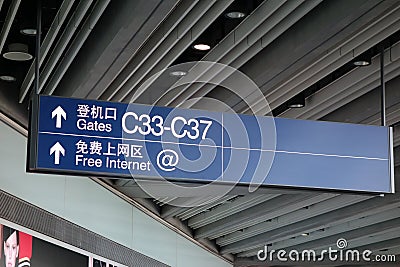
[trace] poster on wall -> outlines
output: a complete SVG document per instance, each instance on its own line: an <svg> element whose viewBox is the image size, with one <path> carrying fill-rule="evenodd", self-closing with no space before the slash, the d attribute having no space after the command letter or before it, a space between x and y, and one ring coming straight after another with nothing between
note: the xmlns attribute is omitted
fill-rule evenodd
<svg viewBox="0 0 400 267"><path fill-rule="evenodd" d="M72 267L123 267L123 266L98 256L93 255L89 253L79 252L68 249L62 246L51 243L35 236L24 232L5 224L0 224L0 238L2 242L0 249L0 267Z"/></svg>

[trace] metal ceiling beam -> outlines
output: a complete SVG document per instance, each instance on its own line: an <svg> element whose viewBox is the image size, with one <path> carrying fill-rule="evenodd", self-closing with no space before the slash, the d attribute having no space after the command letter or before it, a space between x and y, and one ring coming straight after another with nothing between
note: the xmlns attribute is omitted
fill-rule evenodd
<svg viewBox="0 0 400 267"><path fill-rule="evenodd" d="M13 23L20 4L21 2L21 0L13 0L10 5L8 12L0 34L0 54L2 54L3 49L10 30ZM3 1L1 1L0 8L0 10L3 3Z"/></svg>
<svg viewBox="0 0 400 267"><path fill-rule="evenodd" d="M363 250L369 249L374 251L378 251L384 249L389 249L389 254L391 248L395 248L395 251L398 251L397 256L400 254L399 251L400 238L389 238L389 239L385 241L379 242L373 244L369 244L365 246L361 246L357 248L362 251ZM386 253L381 253L384 254Z"/></svg>
<svg viewBox="0 0 400 267"><path fill-rule="evenodd" d="M196 240L193 238L192 231L184 224L178 220L174 219L168 221L161 218L159 211L159 207L155 205L152 201L145 199L136 199L130 198L124 194L115 189L108 183L106 183L97 178L92 178L92 180L98 183L108 190L120 197L124 200L131 204L139 210L164 226L178 234L184 237L213 255L220 258L224 260L233 261L232 255L226 255L223 257L218 254L217 247L211 242L207 240Z"/></svg>
<svg viewBox="0 0 400 267"><path fill-rule="evenodd" d="M39 67L43 63L60 30L72 7L74 3L74 0L64 0L61 5L47 33L40 48L40 56ZM20 88L19 103L22 103L27 95L30 88L31 87L35 77L35 60L33 60L29 69Z"/></svg>
<svg viewBox="0 0 400 267"><path fill-rule="evenodd" d="M365 250L365 249L375 251L374 255L381 254L375 249L370 248L376 243L381 243L380 246L382 248L384 240L390 240L397 239L400 235L398 223L399 218L392 220L383 222L379 225L372 225L346 233L344 233L348 236L338 234L340 235L333 236L329 239L325 239L314 243L306 243L300 246L297 246L284 248L284 250L288 252L292 250L300 251L307 251L311 250L315 251L316 255L321 255L322 251L328 249L329 247L333 249L337 249L336 242L338 239L346 237L347 245L346 250L357 250L361 252ZM336 265L340 264L340 261L331 261ZM365 244L361 248L357 245L363 243ZM275 256L272 262L278 260ZM269 251L272 251L272 248L267 247ZM312 246L318 243L318 247ZM364 236L363 232L366 234ZM376 248L378 246L373 246Z"/></svg>
<svg viewBox="0 0 400 267"><path fill-rule="evenodd" d="M375 20L361 30L361 32L350 37L350 40L346 40L339 47L332 51L332 55L336 55L336 59L332 61L333 57L329 55L323 56L324 60L318 61L319 64L314 64L306 70L297 75L296 78L300 78L300 81L295 79L288 83L284 82L284 85L273 88L266 96L272 108L277 107L285 102L295 95L304 90L338 68L359 55L374 45L378 43L397 31L400 26L400 5L397 5L383 16L382 18ZM265 86L261 86L261 90L265 89Z"/></svg>
<svg viewBox="0 0 400 267"><path fill-rule="evenodd" d="M321 105L326 107L326 109L321 111L320 114L314 114L308 118L313 120L322 116L327 115L335 110L335 107L339 108L339 107L348 103L358 98L372 90L378 86L379 86L379 82L374 79L376 76L372 77L369 77L357 84L356 84L354 88L349 88L345 91L340 91L340 93L336 95L332 96L332 100ZM392 68L389 69L390 73L386 76L388 80L394 78L400 74L400 67L395 68L397 69L392 70ZM396 116L394 116L389 119L396 119ZM315 113L315 110L309 113ZM339 101L340 102L335 102L335 99ZM394 123L397 121L389 122L390 123Z"/></svg>
<svg viewBox="0 0 400 267"><path fill-rule="evenodd" d="M204 3L200 3L197 1L180 1L170 13L166 16L165 20L159 23L158 27L147 35L150 37L140 46L136 47L128 61L122 66L118 73L115 74L114 79L107 82L101 82L92 89L88 95L89 98L111 99L116 93L132 76L141 66L143 64L152 57L153 53L158 50L167 51L173 47L173 42L177 42L182 31L187 30L186 27L190 28L192 24L196 23L196 19L190 20L186 17L192 16L197 12L206 12L213 3L209 1Z"/></svg>
<svg viewBox="0 0 400 267"><path fill-rule="evenodd" d="M344 238L348 241L348 245L349 246L345 247L349 249L358 247L364 243L365 245L374 243L382 241L382 235L389 234L386 238L387 239L391 237L393 238L400 237L400 218L399 217L384 221L374 224L370 224L365 226L361 226L351 230L343 230L343 232L338 233L325 238L320 239L309 242L305 242L301 244L285 248L289 250L294 249L299 249L300 251L304 249L313 249L317 251L326 248L330 246L333 247L335 246L336 242L339 238ZM371 239L376 236L380 239ZM395 233L396 233L397 231L397 237Z"/></svg>
<svg viewBox="0 0 400 267"><path fill-rule="evenodd" d="M395 163L394 161L395 168L396 167L400 166L400 145L398 148L397 146L394 150L394 154L396 155L394 159Z"/></svg>
<svg viewBox="0 0 400 267"><path fill-rule="evenodd" d="M300 232L296 237L284 239L273 243L270 249L276 249L276 250L290 247L296 245L300 245L305 242L308 242L312 240L317 239L328 237L332 235L356 229L362 227L399 217L400 207L399 205L393 209L390 209L370 215L361 217L353 220L336 225L327 227L323 226L319 229L315 231L310 232L310 235L306 236L302 236ZM238 257L249 257L257 254L259 247L254 249L247 250L237 254ZM273 228L274 229L285 226L284 222L283 224ZM396 168L396 173L400 173L400 168ZM299 220L293 219L292 223L293 222L297 222ZM266 233L272 229L267 229ZM336 209L334 204L331 205ZM217 243L218 245L218 238Z"/></svg>
<svg viewBox="0 0 400 267"><path fill-rule="evenodd" d="M289 1L284 5L274 6L274 9L269 6L274 2L268 1L257 9L248 19L249 23L253 20L264 21L257 27L253 27L245 23L247 19L241 24L222 42L213 50L205 56L203 60L221 62L237 69L254 56L287 29L300 19L321 2L317 0L315 1ZM204 96L214 88L214 85L206 84L196 84L183 89L180 95L176 96L172 99L162 99L160 104L174 106L179 105L188 109L189 106L183 103L188 99L194 96L197 98ZM218 80L222 81L228 77L229 73L223 75L219 75ZM248 89L243 87L243 95L248 95ZM220 73L213 73L212 79L216 77ZM266 16L262 13L266 13L270 16ZM191 106L197 102L191 102ZM262 15L263 19L257 17Z"/></svg>
<svg viewBox="0 0 400 267"><path fill-rule="evenodd" d="M217 201L204 205L196 207L193 207L183 211L177 214L177 217L182 220L186 220L200 213L211 209L219 205L232 200L237 197L235 196L227 195L223 197L218 199Z"/></svg>
<svg viewBox="0 0 400 267"><path fill-rule="evenodd" d="M396 6L387 12L386 11L384 16L362 29L361 34L359 33L352 36L349 41L342 43L342 47L336 49L331 49L321 57L318 62L325 64L325 67L322 66L315 63L309 64L305 67L305 71L302 70L298 71L300 74L291 75L281 86L287 85L286 81L290 81L292 77L304 79L311 84L311 80L307 79L304 73L306 70L307 75L316 75L315 73L323 77L325 74L319 69L323 69L327 66L330 68L328 72L332 72L332 68L337 68L349 60L349 57L354 57L358 55L374 44L391 34L398 29L400 21L398 20L400 11L398 3ZM265 109L261 101L257 103L257 98L253 111L257 114ZM292 97L282 88L276 90L277 93L286 97ZM381 9L394 5L394 2L386 2L382 4ZM272 98L267 96L271 108L277 107L277 105L271 102ZM340 58L335 64L331 64L334 58ZM245 108L242 112L250 112L249 108ZM341 54L347 53L345 51L349 51L345 57ZM197 97L204 95L195 93ZM381 30L386 25L387 29ZM214 86L209 86L210 91ZM320 78L319 78L312 81L314 82Z"/></svg>
<svg viewBox="0 0 400 267"><path fill-rule="evenodd" d="M240 231L234 232L217 239L217 244L221 246L225 246L257 235L268 232L281 227L300 221L307 219L341 208L372 198L368 196L341 195L336 197L311 205L306 208L301 209L284 215L262 223L251 226Z"/></svg>
<svg viewBox="0 0 400 267"><path fill-rule="evenodd" d="M280 195L256 195L250 194L245 196L237 198L232 201L226 203L212 210L195 216L189 219L188 224L190 228L196 229L212 223L219 220L248 209L261 203L263 203L272 199Z"/></svg>
<svg viewBox="0 0 400 267"><path fill-rule="evenodd" d="M346 238L347 244L346 250L357 250L361 252L366 249L359 249L360 245L364 248L371 250L372 249L368 248L376 243L381 243L381 247L385 241L396 239L400 237L400 230L399 226L392 225L397 221L393 220L387 222L381 223L381 227L375 226L365 227L364 231L367 235L363 235L352 238ZM336 240L329 240L329 242L325 244L321 244L319 249L313 248L317 255L321 255L322 252L327 248L337 248L336 243L337 239L342 238L340 235L336 235ZM353 230L351 235L362 234L357 230ZM376 256L379 252L378 251L374 251ZM300 249L301 252L303 245ZM287 249L293 249L292 247ZM387 253L384 254L388 255Z"/></svg>
<svg viewBox="0 0 400 267"><path fill-rule="evenodd" d="M218 196L216 197L209 197L202 199L202 203L197 203L193 205L177 206L172 206L170 205L163 207L161 216L164 218L173 217L177 217L182 220L186 220L182 218L183 213L184 214L190 214L190 210L194 211L195 210L199 213L207 210L210 209L215 206L232 198L232 196L228 195L227 195L223 197Z"/></svg>
<svg viewBox="0 0 400 267"><path fill-rule="evenodd" d="M227 217L205 226L196 230L195 233L195 238L216 238L250 226L294 211L327 199L334 197L336 195L325 193L318 195L311 195L311 196L303 194L293 195L284 195L277 197L253 207L234 215Z"/></svg>
<svg viewBox="0 0 400 267"><path fill-rule="evenodd" d="M372 64L365 68L358 68L354 69L350 72L318 91L314 94L306 99L306 106L300 110L288 109L279 116L293 118L311 119L320 118L341 107L379 86L379 57L372 58ZM385 59L387 63L385 66L386 76L386 80L389 81L400 74L400 60L391 61L390 54L391 49L385 51ZM393 47L400 46L400 43L393 45Z"/></svg>
<svg viewBox="0 0 400 267"><path fill-rule="evenodd" d="M161 217L165 218L169 218L174 217L178 214L189 209L190 208L185 207L175 206L168 205L162 208L162 213Z"/></svg>
<svg viewBox="0 0 400 267"><path fill-rule="evenodd" d="M376 76L375 74L374 77L367 77L363 80L356 84L352 87L346 88L347 90L343 91L339 90L337 94L334 93L331 100L325 101L320 105L326 107L326 110L321 110L319 113L319 107L315 107L313 104L319 102L319 94L315 94L314 102L310 105L311 111L304 114L304 117L309 117L309 119L315 119L316 117L320 117L328 115L331 112L335 111L336 109L353 101L379 86L379 81L375 80ZM390 71L386 77L389 79L396 77L400 72L400 66L395 69L391 68L388 70ZM286 117L286 113L285 115L281 114ZM331 87L331 89L335 87ZM364 123L368 120L367 119Z"/></svg>
<svg viewBox="0 0 400 267"><path fill-rule="evenodd" d="M206 90L203 92L196 92L195 95L197 97L201 97L205 95L207 93L215 87L213 86L206 86L202 89ZM365 6L377 5L377 1L367 2L363 2L357 5L361 11L360 7L363 6L364 10L368 10ZM254 53L251 52L252 49L258 49L258 45L254 46L253 44L253 46L247 49L245 55L244 53L244 57L252 57L248 55L253 55L261 50L254 51L256 52ZM383 10L389 6L392 6L394 2L389 2L387 1L383 4L382 4L380 8L377 8L377 10ZM181 103L184 101L194 93L192 92L187 92L185 91L186 96L181 99L174 101L177 101ZM375 17L377 15L376 12L379 12L374 9L375 10L370 13L374 13ZM262 63L260 62L257 64L263 64L263 66L267 63L263 61ZM368 23L370 22L365 20L367 19L363 19L364 23ZM236 63L233 62L231 65L236 67ZM321 50L321 48L316 48L318 49L313 49L316 51ZM265 68L260 66L258 70L262 69L266 69ZM240 55L241 53L236 52L235 55ZM332 43L336 43L332 40L328 40ZM257 99L253 95L255 101L259 99L258 97ZM363 17L367 17L370 19L367 14ZM323 20L326 21L326 17L323 17ZM305 4L310 4L311 2L309 1ZM269 54L271 54L271 50L268 50ZM351 4L355 4L354 0ZM336 15L335 20L336 21L337 20L337 16ZM275 63L271 62L272 66ZM309 62L304 63L309 65ZM243 60L244 59L241 60L246 61L249 59ZM313 31L313 35L314 33L314 29L312 29ZM340 36L342 34L336 34ZM239 67L242 64L238 64ZM172 106L176 104L175 102L175 104L171 104ZM295 61L297 65L298 62ZM188 107L186 106L181 106L184 107ZM324 35L325 33L321 34ZM315 23L315 21L312 22ZM345 2L348 3L350 2ZM261 44L263 43L262 41ZM166 104L168 103L167 101Z"/></svg>
<svg viewBox="0 0 400 267"><path fill-rule="evenodd" d="M286 249L290 247L301 246L306 243L308 247L309 246L313 246L314 241L323 240L329 237L339 234L343 233L342 239L343 238L349 238L344 233L350 231L360 228L390 220L400 217L400 208L395 208L383 212L359 218L352 221L346 222L343 224L339 224L334 226L322 228L322 229L309 233L309 235L305 236L300 235L294 238L287 239L273 243L269 246L269 250L273 250ZM259 249L255 249L247 251L238 254L237 257L248 257L256 255ZM313 247L309 247L310 250Z"/></svg>
<svg viewBox="0 0 400 267"><path fill-rule="evenodd" d="M222 43L229 43L230 46L234 45L238 42L242 40L246 35L260 25L260 23L272 13L280 6L286 1L278 1L274 0L272 1L266 1L259 6L258 8L239 25L238 28L245 28L248 30L240 32L239 30L236 35L236 30L232 33L231 33L220 42ZM134 93L134 95L130 95L130 99L133 101L137 101L145 91L145 89ZM224 54L226 49L223 49L216 53L222 52ZM221 47L221 45L217 45L216 47L210 51L214 51L217 47ZM159 94L156 99L163 95L159 93ZM265 2L269 2L266 6ZM215 53L211 52L209 53Z"/></svg>
<svg viewBox="0 0 400 267"><path fill-rule="evenodd" d="M282 14L289 14L292 10L300 5L303 1L293 1L289 3L286 1L271 0L273 1L265 1L261 4L247 17L215 47L201 60L207 61L227 63L221 61L222 58L238 45L241 44L243 48L249 48L248 40L250 35L253 35L253 38L250 38L252 44L270 29L283 17ZM195 85L188 90L188 86L180 93L170 98L163 96L160 100L160 105L173 105L174 101L182 102L202 86ZM196 73L197 76L202 76L204 73ZM256 33L253 32L258 29Z"/></svg>
<svg viewBox="0 0 400 267"><path fill-rule="evenodd" d="M277 70L271 70L270 66L264 69L254 67L260 63L252 65L244 66L244 71L250 75L255 75L252 73L261 73L255 79L257 84L263 83L259 86L263 91L267 91L266 96L271 108L275 108L309 86L313 84L354 57L385 38L397 30L399 21L399 3L394 1L372 2L365 2L359 3L360 6L359 11L364 10L359 17L353 17L342 19L341 22L347 21L347 25L343 25L343 29L335 34L334 37L324 40L321 44L295 60L288 62L290 65L278 72L280 64L275 63ZM288 49L295 41L292 36L287 36L280 46L273 44L268 52L271 53L281 54L285 48ZM303 25L302 36L316 39L315 34L318 34L317 29ZM325 16L319 16L318 20L323 19L319 28L321 37L326 35L326 29L320 27L330 22ZM260 110L264 108L261 102L254 104L253 109ZM249 112L248 108L239 106L235 109L241 110L241 112ZM307 43L295 48L299 51L307 47ZM353 1L351 2L342 3L343 6L350 4L357 4ZM373 8L365 9L369 5L374 5ZM269 74L262 76L265 71L269 71ZM330 18L337 21L338 14L335 18ZM340 11L340 8L336 7L336 9L331 9ZM313 25L318 22L312 20ZM264 65L270 62L263 62ZM338 0L334 3L339 4ZM328 15L332 17L333 13ZM269 58L274 59L271 55ZM263 54L259 56L263 56L267 51ZM308 29L306 32L304 28Z"/></svg>
<svg viewBox="0 0 400 267"><path fill-rule="evenodd" d="M90 91L87 95L88 98L95 99L100 99L102 94L115 94L112 92L104 92L107 88L116 84L124 84L140 66L145 61L158 49L163 49L159 47L169 35L175 30L177 26L200 1L176 1L176 5L170 11L166 16L165 20L159 22L157 26L153 26L149 31L147 40L140 45L132 42L124 48L123 54L130 54L130 58L123 59L120 57L114 62L112 64L106 75L101 78ZM159 18L164 17L160 14L154 14L150 19L153 17ZM162 1L163 5L166 1ZM144 27L140 30L143 31Z"/></svg>
<svg viewBox="0 0 400 267"><path fill-rule="evenodd" d="M323 228L328 227L356 219L361 217L366 216L394 208L399 207L400 195L398 194L394 194L392 195L387 195L384 197L378 197L336 210L332 211L328 213L282 227L272 231L225 246L221 249L221 253L237 253L253 249L259 248L265 244L276 242L300 235L303 233L308 233Z"/></svg>
<svg viewBox="0 0 400 267"><path fill-rule="evenodd" d="M79 53L57 88L55 94L59 95L76 97L81 98L95 98L96 90L101 89L101 93L113 79L117 76L130 60L144 44L150 35L154 30L175 7L179 1L173 0L154 0L150 1L142 0L134 1L111 1L104 14L83 45Z"/></svg>
<svg viewBox="0 0 400 267"><path fill-rule="evenodd" d="M380 104L380 91L378 87L374 89L345 105L340 107L334 111L323 117L322 116L322 120L342 122L353 123L371 124L380 125L377 121L378 118L380 118L381 109ZM400 101L400 94L397 89L400 84L400 77L396 77L386 83L388 90L386 93L387 105L387 112L394 113ZM395 116L389 116L391 121L389 123L395 122ZM396 137L398 133L394 132L394 137Z"/></svg>
<svg viewBox="0 0 400 267"><path fill-rule="evenodd" d="M129 194L133 197L142 197L146 198L153 197L176 197L183 198L204 197L205 194L204 190L176 190L164 183L159 181L143 180L139 180L142 185L150 186L152 189L153 196L150 196L133 180L127 183L119 183L112 185L117 189ZM209 196L222 198L226 193L228 189L230 198L236 195L250 195L248 185L236 185L233 187L229 184L209 184L207 187L207 195ZM299 190L291 188L292 189L271 188L267 187L261 187L251 194L285 194L294 195L299 194ZM198 186L198 184L180 182L176 182L175 184L182 187L189 187ZM308 190L304 189L300 191L304 194L315 194L315 190ZM135 177L135 181L139 179Z"/></svg>
<svg viewBox="0 0 400 267"><path fill-rule="evenodd" d="M400 125L399 125L395 127L394 128L394 135L393 142L395 147L400 145Z"/></svg>
<svg viewBox="0 0 400 267"><path fill-rule="evenodd" d="M182 51L189 47L192 42L199 37L202 32L234 1L232 0L223 0L219 1L199 1L199 8L191 12L180 24L173 35L165 41L167 46L161 47L152 54L151 57L144 62L140 69L136 70L130 78L123 84L113 84L106 90L109 91L100 98L105 100L126 101L133 101L132 97L138 84L142 83L161 70L166 68L172 64L178 57ZM115 91L117 93L111 93Z"/></svg>
<svg viewBox="0 0 400 267"><path fill-rule="evenodd" d="M386 108L386 119L388 123L388 125L391 125L396 123L400 121L400 103L398 103L394 105ZM377 116L380 116L380 114L375 114L374 116L365 120L360 122L362 124L367 124L380 125L380 119L377 119Z"/></svg>
<svg viewBox="0 0 400 267"><path fill-rule="evenodd" d="M80 49L93 29L99 19L110 2L110 0L98 0L92 10L90 14L86 19L84 23L61 60L53 74L49 82L44 89L44 93L50 95L54 92L59 83L78 53Z"/></svg>
<svg viewBox="0 0 400 267"><path fill-rule="evenodd" d="M338 260L334 261L330 260L327 255L323 260L317 262L313 261L296 261L294 262L289 260L287 261L280 261L275 259L271 262L267 260L263 261L258 260L257 257L245 258L236 258L232 266L237 267L262 267L280 266L284 267L293 266L300 266L304 267L308 266L312 267L319 266L317 267L323 266L332 267L337 266L335 267L344 266L350 266L357 267L355 266L366 267L379 267L383 266L388 267L398 267L398 262L384 262L384 266L382 262L368 262L360 260L361 261L354 261L350 263L348 262ZM400 239L393 239L393 243L395 242L399 242ZM369 249L368 247L364 249ZM379 254L384 254L383 252ZM399 255L396 256L399 257Z"/></svg>
<svg viewBox="0 0 400 267"><path fill-rule="evenodd" d="M204 196L200 197L183 197L185 198L177 197L171 197L163 200L163 202L161 206L163 206L166 208L170 207L174 207L186 210L186 209L191 207L198 206L212 202L216 199L220 198L220 196ZM172 216L165 216L167 217L171 217L176 216L174 215ZM171 211L173 210L175 209L171 209ZM178 211L173 212L174 213Z"/></svg>

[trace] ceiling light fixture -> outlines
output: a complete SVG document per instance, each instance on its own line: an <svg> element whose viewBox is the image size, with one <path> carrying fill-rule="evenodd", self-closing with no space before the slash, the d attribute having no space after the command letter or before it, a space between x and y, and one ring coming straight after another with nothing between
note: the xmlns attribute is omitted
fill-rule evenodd
<svg viewBox="0 0 400 267"><path fill-rule="evenodd" d="M289 99L288 106L290 108L303 108L305 105L305 98L303 94L301 93L297 95L290 100Z"/></svg>
<svg viewBox="0 0 400 267"><path fill-rule="evenodd" d="M352 64L356 66L369 66L371 63L371 53L368 51L364 53L353 59Z"/></svg>
<svg viewBox="0 0 400 267"><path fill-rule="evenodd" d="M179 77L187 75L187 72L178 70L177 71L173 71L169 73L171 74L169 75Z"/></svg>
<svg viewBox="0 0 400 267"><path fill-rule="evenodd" d="M30 36L35 36L37 32L36 29L32 28L23 28L25 29L21 29L20 32L22 34Z"/></svg>
<svg viewBox="0 0 400 267"><path fill-rule="evenodd" d="M246 15L245 13L238 11L231 11L233 12L229 12L224 15L227 17L233 19L237 19L245 17Z"/></svg>
<svg viewBox="0 0 400 267"><path fill-rule="evenodd" d="M353 61L353 65L358 66L367 66L371 64L371 60L360 59L360 60Z"/></svg>
<svg viewBox="0 0 400 267"><path fill-rule="evenodd" d="M12 82L16 81L16 78L14 76L8 75L2 75L1 74L0 79L7 82Z"/></svg>
<svg viewBox="0 0 400 267"><path fill-rule="evenodd" d="M206 44L197 44L192 47L195 49L201 51L206 51L211 49L210 45Z"/></svg>
<svg viewBox="0 0 400 267"><path fill-rule="evenodd" d="M4 53L3 56L4 58L15 61L26 61L32 59L33 57L32 55L28 53L28 46L24 44L18 43L13 43L8 46L8 52Z"/></svg>

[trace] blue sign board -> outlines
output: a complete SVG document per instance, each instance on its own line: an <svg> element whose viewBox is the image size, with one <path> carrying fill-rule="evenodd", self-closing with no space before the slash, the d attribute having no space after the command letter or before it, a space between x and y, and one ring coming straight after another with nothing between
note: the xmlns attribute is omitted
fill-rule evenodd
<svg viewBox="0 0 400 267"><path fill-rule="evenodd" d="M212 182L246 184L254 183L272 187L309 188L365 192L388 193L394 191L393 176L391 138L391 128L384 127L263 117L236 114L119 103L47 96L39 96L33 100L32 111L38 111L31 117L28 171L39 172L113 177L117 178L134 177L157 179L162 177L187 182Z"/></svg>

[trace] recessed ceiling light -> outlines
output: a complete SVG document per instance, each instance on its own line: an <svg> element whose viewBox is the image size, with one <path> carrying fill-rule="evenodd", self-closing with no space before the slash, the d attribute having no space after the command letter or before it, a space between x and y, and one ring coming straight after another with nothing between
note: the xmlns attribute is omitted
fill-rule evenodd
<svg viewBox="0 0 400 267"><path fill-rule="evenodd" d="M288 101L288 107L291 108L303 108L305 105L305 98L303 94L301 93L300 93Z"/></svg>
<svg viewBox="0 0 400 267"><path fill-rule="evenodd" d="M246 15L245 13L238 11L232 11L234 12L229 12L225 14L225 16L232 19L236 19L245 17Z"/></svg>
<svg viewBox="0 0 400 267"><path fill-rule="evenodd" d="M29 60L33 58L31 54L28 53L28 46L24 44L18 43L13 43L9 45L9 49L8 52L4 53L3 56L5 58L10 60L19 61L25 61Z"/></svg>
<svg viewBox="0 0 400 267"><path fill-rule="evenodd" d="M304 104L298 103L292 103L294 104L290 104L289 107L292 108L300 108L304 107Z"/></svg>
<svg viewBox="0 0 400 267"><path fill-rule="evenodd" d="M25 35L34 36L35 36L37 32L36 29L32 28L24 28L26 29L21 29L20 32Z"/></svg>
<svg viewBox="0 0 400 267"><path fill-rule="evenodd" d="M371 62L367 60L356 60L358 61L354 61L353 64L353 65L358 66L367 66L371 64Z"/></svg>
<svg viewBox="0 0 400 267"><path fill-rule="evenodd" d="M11 52L7 52L3 54L3 57L10 60L19 61L27 61L33 58L31 54L24 52L15 51Z"/></svg>
<svg viewBox="0 0 400 267"><path fill-rule="evenodd" d="M178 77L187 75L187 72L178 70L179 71L174 71L170 72L170 75L173 76L178 76Z"/></svg>
<svg viewBox="0 0 400 267"><path fill-rule="evenodd" d="M14 76L8 75L1 75L0 78L1 80L9 82L13 82L17 80L16 79Z"/></svg>
<svg viewBox="0 0 400 267"><path fill-rule="evenodd" d="M197 44L193 46L194 49L202 51L206 51L211 49L210 45L204 44Z"/></svg>

